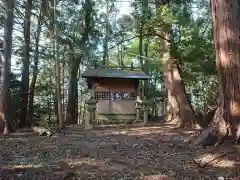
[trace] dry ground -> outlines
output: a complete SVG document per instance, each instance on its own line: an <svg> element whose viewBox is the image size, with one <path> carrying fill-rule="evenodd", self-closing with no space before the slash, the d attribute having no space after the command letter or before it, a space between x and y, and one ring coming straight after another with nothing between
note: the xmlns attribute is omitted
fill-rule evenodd
<svg viewBox="0 0 240 180"><path fill-rule="evenodd" d="M222 175L225 179L235 179L240 176L240 160L237 151L232 153L233 147L222 147L217 149L211 148L201 148L184 143L184 139L188 138L193 131L181 130L174 130L172 126L168 125L161 126L157 125L148 127L134 126L99 127L92 131L85 131L78 127L68 127L65 134L56 134L51 137L41 137L31 134L17 133L13 134L9 137L0 137L0 160L1 166L0 179L4 180L8 180L12 179L17 180L62 180L66 174L66 171L62 170L63 162L68 163L70 171L76 172L75 176L67 179L81 179L86 180L90 179L103 180L131 180L135 179L156 180L170 179L175 180L180 180L217 179ZM204 168L200 167L203 164ZM231 153L225 153L231 151Z"/></svg>

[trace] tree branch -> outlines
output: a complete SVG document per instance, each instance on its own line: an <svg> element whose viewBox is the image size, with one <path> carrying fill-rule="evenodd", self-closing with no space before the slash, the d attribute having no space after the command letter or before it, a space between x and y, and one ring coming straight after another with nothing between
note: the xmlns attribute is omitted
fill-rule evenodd
<svg viewBox="0 0 240 180"><path fill-rule="evenodd" d="M138 37L140 37L141 35L138 35L131 37L127 39L125 39L108 48L108 50L110 50L114 48L127 41L133 40L134 39ZM143 37L148 37L153 36L158 37L167 41L168 42L172 41L170 40L165 38L164 36L156 34L151 33L149 34L143 34L142 36L145 36ZM99 54L104 52L98 52L100 53L96 53Z"/></svg>

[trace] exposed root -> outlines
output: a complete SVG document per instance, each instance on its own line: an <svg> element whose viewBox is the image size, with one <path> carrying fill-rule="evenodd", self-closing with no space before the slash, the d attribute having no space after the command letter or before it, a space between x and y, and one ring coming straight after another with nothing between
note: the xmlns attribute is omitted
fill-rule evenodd
<svg viewBox="0 0 240 180"><path fill-rule="evenodd" d="M240 127L231 124L224 119L222 114L223 114L220 110L220 108L218 108L215 112L212 123L205 129L191 136L187 142L190 142L196 145L200 145L207 146L213 145L217 146L221 144L225 141L228 141L235 144L239 142L240 132ZM236 129L232 128L235 127L236 127Z"/></svg>
<svg viewBox="0 0 240 180"><path fill-rule="evenodd" d="M204 146L211 145L213 145L215 143L216 139L216 128L213 126L210 127L206 129L201 132L200 133L197 137L192 137L196 139L192 139L191 143L192 142L195 145L200 145L200 144Z"/></svg>

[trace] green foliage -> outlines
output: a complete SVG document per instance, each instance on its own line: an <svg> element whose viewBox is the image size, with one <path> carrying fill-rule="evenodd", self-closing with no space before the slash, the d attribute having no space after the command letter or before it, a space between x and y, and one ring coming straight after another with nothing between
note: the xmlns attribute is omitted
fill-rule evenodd
<svg viewBox="0 0 240 180"><path fill-rule="evenodd" d="M181 73L186 86L187 91L192 94L192 97L196 96L201 98L195 98L196 101L194 105L203 107L215 98L216 98L215 93L210 93L210 89L216 89L216 84L217 80L216 76L215 57L215 53L212 45L211 22L209 21L210 13L209 5L206 3L198 4L198 2L193 3L193 4L175 0L169 5L158 8L156 12L147 22L145 26L145 33L150 35L150 39L148 52L149 56L148 63L149 69L153 77L153 81L157 80L156 84L150 83L149 89L155 89L150 86L155 86L159 89L159 87L163 87L163 77L159 76L161 73L161 58L163 51L163 41L159 41L159 37L155 35L160 35L164 27L171 25L173 34L174 45L173 47L172 56L177 58L180 62L181 68ZM139 53L139 42L136 38L128 48L128 52L133 52L135 55L126 55L124 59L128 64L134 58L138 57ZM191 9L192 5L195 5L201 7L201 9ZM196 18L195 14L200 10L202 11L204 15L198 15ZM139 9L137 14L135 18L140 18ZM192 92L198 92L197 94Z"/></svg>
<svg viewBox="0 0 240 180"><path fill-rule="evenodd" d="M164 27L171 26L173 38L172 45L172 55L179 60L181 67L181 73L187 90L192 96L194 106L203 109L209 104L213 105L216 94L212 89L217 89L217 80L215 64L215 55L212 43L212 33L210 8L207 0L195 1L173 0L169 6L162 6L156 10L152 3L146 4L142 1L134 1L132 5L133 11L119 15L119 9L115 0L109 1L109 12L106 12L106 0L94 1L94 5L90 6L83 3L86 1L73 1L63 0L58 2L56 13L57 26L59 31L62 89L65 89L64 100L64 104L66 102L67 88L69 81L69 76L70 62L81 59L79 79L79 94L81 109L83 109L84 102L87 98L87 86L81 78L81 74L87 66L100 65L103 58L104 44L106 33L106 24L109 28L108 37L108 43L109 65L116 65L120 64L120 53L124 65L131 65L133 59L137 66L141 66L140 59L147 60L147 65L143 67L152 77L149 83L149 97L152 98L166 96L163 79L162 68L163 42L160 37ZM55 122L54 115L56 107L55 85L54 74L54 51L52 37L51 17L49 12L44 18L39 46L39 59L38 78L36 84L34 103L36 116L41 116L40 122L47 126ZM13 51L14 63L21 65L23 56L23 15L20 13L24 11L23 1L17 1L15 15L16 17L13 44ZM40 8L40 2L34 2L34 5L31 28L31 62L33 59L35 46L36 24ZM85 37L84 30L86 20L84 14L91 8L91 15L88 20L89 22L89 36ZM147 44L147 57L140 57L139 41L141 37L143 41L143 44ZM19 108L19 100L17 95L12 95L12 101L15 109ZM19 85L16 81L12 82L12 94L17 94ZM0 27L3 27L4 12L0 9ZM140 32L141 26L143 26L142 38ZM81 43L87 38L86 44ZM53 8L48 11L53 13ZM47 113L42 113L43 108Z"/></svg>

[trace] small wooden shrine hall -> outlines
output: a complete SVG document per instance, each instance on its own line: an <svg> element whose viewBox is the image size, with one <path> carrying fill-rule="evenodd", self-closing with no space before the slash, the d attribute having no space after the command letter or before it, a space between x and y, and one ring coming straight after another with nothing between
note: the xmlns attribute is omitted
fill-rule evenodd
<svg viewBox="0 0 240 180"><path fill-rule="evenodd" d="M97 121L118 122L133 121L136 117L135 101L136 99L138 86L140 80L147 80L151 78L150 76L146 75L143 71L139 70L133 70L111 69L89 68L84 72L82 76L87 78L88 88L95 90L95 99L97 100L96 109L96 114L95 118Z"/></svg>

